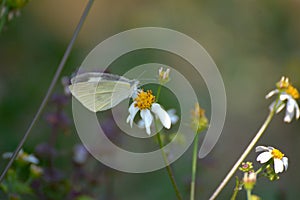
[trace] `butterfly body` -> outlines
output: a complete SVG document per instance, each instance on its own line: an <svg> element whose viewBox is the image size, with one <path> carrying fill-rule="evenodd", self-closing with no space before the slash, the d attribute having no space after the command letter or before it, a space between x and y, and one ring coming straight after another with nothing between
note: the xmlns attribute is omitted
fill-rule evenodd
<svg viewBox="0 0 300 200"><path fill-rule="evenodd" d="M93 112L95 112L107 110L115 106L125 99L132 97L137 90L137 85L140 83L136 80L131 80L124 77L112 74L106 73L89 72L78 75L71 79L71 84L69 87L71 92L74 97L88 109Z"/></svg>

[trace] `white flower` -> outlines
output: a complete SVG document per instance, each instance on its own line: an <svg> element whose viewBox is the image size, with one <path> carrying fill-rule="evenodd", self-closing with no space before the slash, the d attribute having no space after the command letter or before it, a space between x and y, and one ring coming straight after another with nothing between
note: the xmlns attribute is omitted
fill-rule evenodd
<svg viewBox="0 0 300 200"><path fill-rule="evenodd" d="M278 150L274 148L269 146L270 147L261 146L257 146L255 150L257 151L255 152L263 152L259 154L256 160L262 164L267 162L271 159L275 160L274 161L274 167L275 173L279 173L282 172L288 168L288 158L283 156L285 155L284 154Z"/></svg>
<svg viewBox="0 0 300 200"><path fill-rule="evenodd" d="M32 154L28 154L26 153L21 149L18 154L16 159L24 161L29 163L38 164L39 162L38 158L37 158ZM3 153L2 157L5 159L11 158L13 154L12 152L5 152L7 153Z"/></svg>
<svg viewBox="0 0 300 200"><path fill-rule="evenodd" d="M147 134L150 135L151 131L150 127L153 121L153 117L152 113L157 117L158 117L164 127L168 129L171 127L171 119L167 112L157 103L154 103L155 97L153 96L151 91L144 92L143 90L139 90L137 96L134 100L134 101L130 106L128 110L129 111L129 115L126 122L129 123L132 128L133 121L138 111L140 111L140 115L143 121L144 121L144 125L146 129Z"/></svg>
<svg viewBox="0 0 300 200"><path fill-rule="evenodd" d="M282 79L277 84L277 89L273 90L266 95L267 99L271 97L276 94L279 94L279 98L276 103L276 99L268 108L272 111L274 108L277 114L278 113L286 106L286 113L283 121L288 123L291 122L295 115L296 120L297 118L298 120L300 116L300 112L298 104L296 100L294 100L299 98L299 94L296 88L293 87L289 82L288 78L282 77ZM273 107L276 106L275 108Z"/></svg>

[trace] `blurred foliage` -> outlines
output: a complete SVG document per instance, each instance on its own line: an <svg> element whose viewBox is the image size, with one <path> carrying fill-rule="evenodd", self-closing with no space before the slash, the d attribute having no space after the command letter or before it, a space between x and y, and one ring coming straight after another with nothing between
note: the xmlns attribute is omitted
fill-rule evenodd
<svg viewBox="0 0 300 200"><path fill-rule="evenodd" d="M269 102L264 99L265 94L274 87L274 83L283 75L290 77L295 87L300 87L300 22L300 3L294 0L282 1L267 0L263 1L240 1L236 0L222 1L191 0L176 2L170 0L162 1L148 1L126 0L121 2L107 1L95 1L92 9L63 72L63 75L70 76L76 69L90 50L100 42L110 36L130 28L146 26L156 26L170 28L187 34L203 45L215 61L224 79L228 101L228 109L225 127L217 145L207 158L199 161L199 165L196 195L201 199L207 199L228 171L232 164L244 149L267 114ZM0 153L13 151L37 109L45 93L83 9L86 1L54 0L52 1L32 1L23 8L21 15L8 23L0 35ZM279 144L291 161L288 171L275 184L257 183L256 192L264 199L293 199L300 194L298 173L299 159L299 125L296 121L287 126L282 121L283 116L277 116L260 144ZM114 199L174 199L174 193L164 169L146 174L128 174L109 170L108 177L112 182L110 188L101 187L95 188L95 194L103 194L99 198L112 200L104 194L115 195ZM73 168L71 155L73 146L80 142L71 120L67 132L60 130L54 147L61 150L54 160L54 166L61 171L68 172ZM25 145L28 152L36 152L35 147L48 141L52 130L47 123L48 115L56 110L49 104L42 119L38 122ZM170 55L165 60L169 65L193 78L191 82L197 86L201 98L200 103L210 117L209 96L201 79L193 76L193 71L188 69L184 61ZM188 197L188 191L191 163L191 149L172 165L184 197ZM147 51L136 54L141 56L129 56L124 60L114 62L124 67L161 59L155 54L149 56ZM228 199L234 187L233 179L221 194L220 199ZM66 180L71 180L71 175L67 172L58 186L67 186ZM107 169L94 160L98 173L107 173ZM72 117L69 102L64 109L67 116ZM56 93L61 93L63 89L62 84L57 84ZM0 162L1 170L7 162ZM80 199L89 199L83 195ZM59 196L61 190L57 188Z"/></svg>

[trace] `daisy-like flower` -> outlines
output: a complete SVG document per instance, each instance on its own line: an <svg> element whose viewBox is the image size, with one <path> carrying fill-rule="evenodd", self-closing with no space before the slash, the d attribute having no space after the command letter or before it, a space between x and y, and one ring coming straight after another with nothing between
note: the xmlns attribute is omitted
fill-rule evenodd
<svg viewBox="0 0 300 200"><path fill-rule="evenodd" d="M16 160L24 161L25 162L34 164L38 164L39 162L38 158L33 155L34 154L29 154L25 152L21 149L18 154ZM13 154L12 152L7 152L5 153L1 156L5 159L11 158Z"/></svg>
<svg viewBox="0 0 300 200"><path fill-rule="evenodd" d="M274 108L277 114L278 113L286 106L286 113L283 121L288 123L291 122L295 115L296 120L297 118L298 120L300 116L300 112L298 104L296 100L297 99L299 99L299 94L298 90L294 87L292 85L287 77L282 77L280 81L276 84L277 89L273 90L266 95L266 98L270 98L272 96L279 93L279 97L278 102L274 101L268 108L272 111ZM273 107L276 106L275 108Z"/></svg>
<svg viewBox="0 0 300 200"><path fill-rule="evenodd" d="M263 152L259 154L256 160L262 164L267 162L271 159L273 159L274 163L274 169L276 174L282 172L288 168L288 158L283 156L285 155L280 151L279 150L269 146L270 147L261 146L257 146L255 150L257 151L255 152Z"/></svg>
<svg viewBox="0 0 300 200"><path fill-rule="evenodd" d="M147 134L150 135L151 131L150 127L152 123L153 119L153 117L152 112L157 117L158 117L164 127L168 129L171 127L171 119L168 113L157 103L155 103L155 96L153 95L151 90L146 91L146 92L142 90L139 90L136 97L133 102L130 106L128 110L129 111L129 115L126 122L129 123L132 128L133 121L138 111L140 111L140 115L144 123L146 130Z"/></svg>

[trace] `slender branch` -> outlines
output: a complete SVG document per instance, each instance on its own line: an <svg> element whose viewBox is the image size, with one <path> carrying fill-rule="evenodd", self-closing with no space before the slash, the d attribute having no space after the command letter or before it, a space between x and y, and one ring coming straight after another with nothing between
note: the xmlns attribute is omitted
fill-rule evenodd
<svg viewBox="0 0 300 200"><path fill-rule="evenodd" d="M210 200L214 200L219 194L226 185L230 179L234 174L240 165L250 152L253 148L266 129L270 123L275 113L275 109L273 109L269 114L262 126L250 143L246 149L229 172L227 175L218 187L210 198ZM275 106L277 104L276 102Z"/></svg>
<svg viewBox="0 0 300 200"><path fill-rule="evenodd" d="M194 142L192 164L192 176L191 183L190 196L190 200L194 200L195 198L195 187L196 177L197 161L197 152L198 150L199 136L197 132L195 138Z"/></svg>
<svg viewBox="0 0 300 200"><path fill-rule="evenodd" d="M63 56L54 76L49 87L45 96L38 110L35 115L26 132L21 140L18 145L9 161L1 175L0 179L0 183L1 183L5 176L8 170L14 161L19 151L20 151L33 127L37 121L46 105L52 92L55 85L59 77L68 57L69 57L70 53L75 41L84 22L88 14L93 2L93 0L89 0L82 15L78 24L74 32L70 42Z"/></svg>

